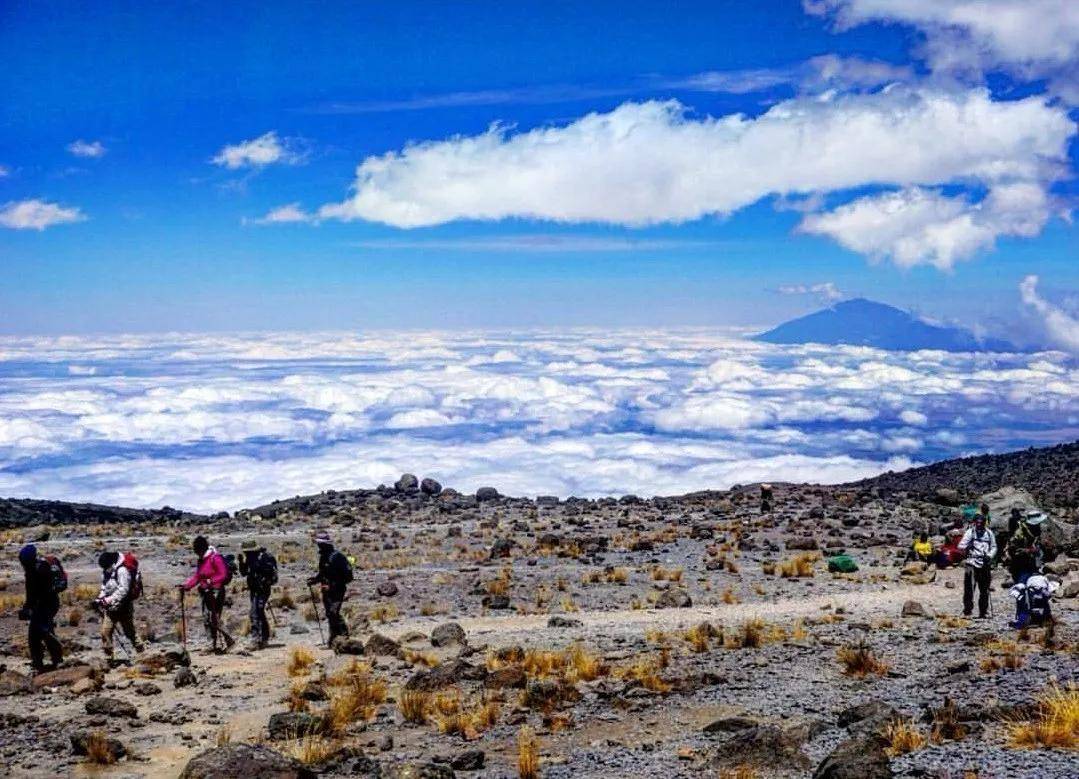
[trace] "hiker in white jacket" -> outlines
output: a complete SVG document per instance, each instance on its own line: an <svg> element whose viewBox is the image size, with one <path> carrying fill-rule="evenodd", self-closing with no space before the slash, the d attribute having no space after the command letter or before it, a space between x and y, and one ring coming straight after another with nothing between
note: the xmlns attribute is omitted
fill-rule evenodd
<svg viewBox="0 0 1079 779"><path fill-rule="evenodd" d="M975 585L979 591L978 605L979 611L978 618L984 619L987 615L991 582L991 566L997 552L997 546L994 534L986 525L986 517L979 513L975 518L973 525L967 529L958 545L958 549L966 555L963 602L964 616L971 616L973 609L973 597Z"/></svg>
<svg viewBox="0 0 1079 779"><path fill-rule="evenodd" d="M113 636L117 628L121 629L136 651L141 653L143 646L137 635L134 625L133 573L125 564L123 556L115 552L104 552L99 557L98 562L103 571L101 588L95 603L100 608L102 615L100 634L104 653L109 660L113 658L114 646Z"/></svg>

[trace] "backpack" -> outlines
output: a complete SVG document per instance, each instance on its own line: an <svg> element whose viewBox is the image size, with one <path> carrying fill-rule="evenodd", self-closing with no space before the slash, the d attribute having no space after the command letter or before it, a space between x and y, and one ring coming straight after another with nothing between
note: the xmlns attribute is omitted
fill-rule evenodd
<svg viewBox="0 0 1079 779"><path fill-rule="evenodd" d="M122 565L130 572L130 583L128 592L126 598L127 601L135 601L143 595L144 587L138 560L132 552L124 552L121 557Z"/></svg>
<svg viewBox="0 0 1079 779"><path fill-rule="evenodd" d="M60 558L51 555L42 557L48 567L50 578L50 586L52 594L58 594L66 590L68 586L68 577L59 559Z"/></svg>
<svg viewBox="0 0 1079 779"><path fill-rule="evenodd" d="M269 552L262 552L259 556L256 573L263 586L267 588L271 587L278 582L278 568L276 560Z"/></svg>
<svg viewBox="0 0 1079 779"><path fill-rule="evenodd" d="M232 581L234 577L238 572L238 566L235 555L231 554L221 556L224 561L226 569L226 576L221 587L227 587Z"/></svg>
<svg viewBox="0 0 1079 779"><path fill-rule="evenodd" d="M844 554L840 554L828 559L827 564L829 572L851 573L858 571L858 566L855 560L850 555Z"/></svg>
<svg viewBox="0 0 1079 779"><path fill-rule="evenodd" d="M352 582L354 579L353 569L348 557L338 550L335 550L334 557L339 557L342 571L342 583L346 585Z"/></svg>

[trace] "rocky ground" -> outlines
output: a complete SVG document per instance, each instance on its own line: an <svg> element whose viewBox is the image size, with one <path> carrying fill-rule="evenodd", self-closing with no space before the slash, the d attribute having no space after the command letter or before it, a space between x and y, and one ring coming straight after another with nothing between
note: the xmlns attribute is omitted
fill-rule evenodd
<svg viewBox="0 0 1079 779"><path fill-rule="evenodd" d="M5 571L0 576L0 762L11 775L180 776L528 776L534 757L538 776L1074 777L1076 750L1020 743L1040 716L1039 695L1079 681L1079 548L1075 534L1076 444L973 465L949 464L846 486L773 485L770 497L757 485L669 498L517 499L486 489L467 496L407 476L393 486L296 498L216 518L26 501L0 504ZM961 572L902 565L911 532L954 519L959 502L1007 484L1023 485L1041 497L1067 543L1048 570L1061 581L1055 631L1014 632L1002 570L995 571L994 616L986 621L960 619ZM211 655L189 600L187 652L179 642L180 614L174 587L191 569L190 539L201 530L222 552L237 552L243 540L254 536L279 558L282 579L273 601L277 630L268 650ZM69 650L64 669L33 678L28 677L17 546L29 539L62 558L71 578L58 632ZM149 642L144 655L109 668L103 664L90 600L96 593L96 555L104 548L133 550L140 558L147 589L136 619ZM303 580L314 570L314 528L326 528L357 564L347 612L353 636L332 650L323 646ZM247 595L239 579L232 585L231 628L245 630ZM861 566L854 574L828 574L823 557L848 551ZM1001 480L971 476L970 468L986 469Z"/></svg>

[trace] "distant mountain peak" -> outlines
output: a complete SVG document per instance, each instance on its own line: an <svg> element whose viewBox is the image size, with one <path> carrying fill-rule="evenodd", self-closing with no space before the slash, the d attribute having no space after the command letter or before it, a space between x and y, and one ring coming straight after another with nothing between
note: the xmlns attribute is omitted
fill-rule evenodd
<svg viewBox="0 0 1079 779"><path fill-rule="evenodd" d="M980 339L968 330L929 323L910 313L889 305L864 298L853 298L837 302L822 310L787 322L756 336L756 340L779 344L817 343L835 345L857 345L899 351L913 351L927 349L950 351L1016 351L1013 345L1000 339Z"/></svg>

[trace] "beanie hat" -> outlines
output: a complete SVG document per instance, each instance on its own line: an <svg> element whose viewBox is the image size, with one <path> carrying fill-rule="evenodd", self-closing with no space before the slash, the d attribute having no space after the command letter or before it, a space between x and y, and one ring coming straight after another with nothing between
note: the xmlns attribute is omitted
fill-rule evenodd
<svg viewBox="0 0 1079 779"><path fill-rule="evenodd" d="M20 549L18 557L21 563L28 564L36 559L37 555L37 548L32 544L28 544Z"/></svg>
<svg viewBox="0 0 1079 779"><path fill-rule="evenodd" d="M193 551L197 554L201 555L205 553L209 546L207 539L203 536L199 534L194 540L192 544Z"/></svg>
<svg viewBox="0 0 1079 779"><path fill-rule="evenodd" d="M100 554L98 558L98 565L104 570L110 568L115 565L119 558L119 554L116 552L111 552L107 551Z"/></svg>

